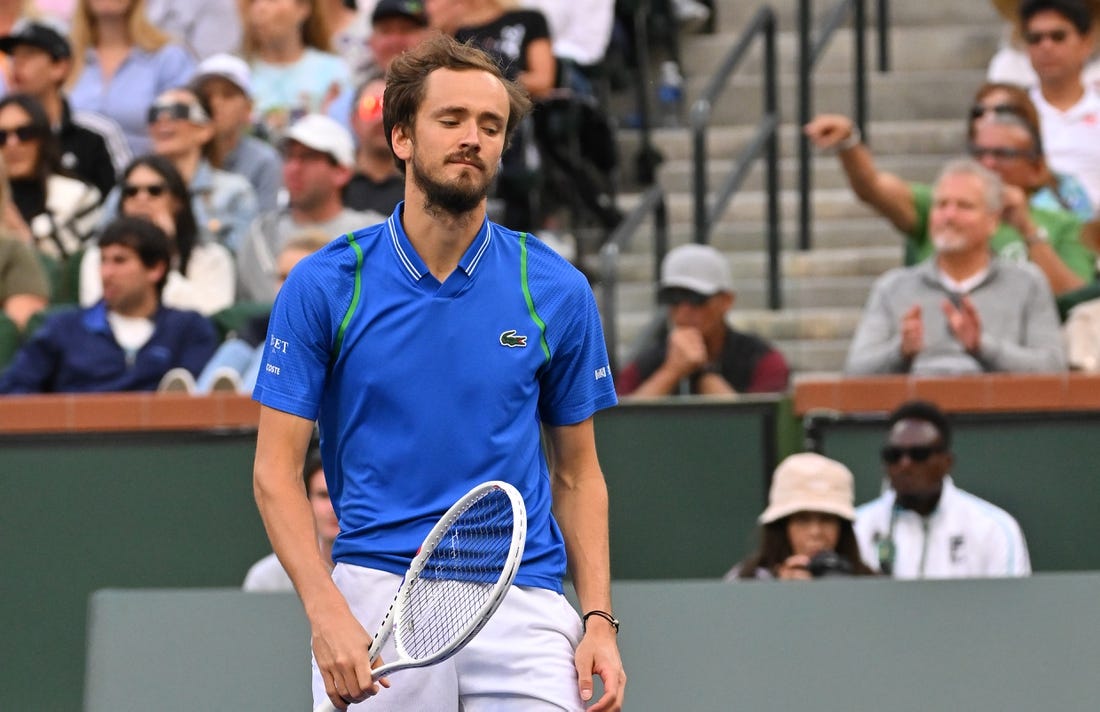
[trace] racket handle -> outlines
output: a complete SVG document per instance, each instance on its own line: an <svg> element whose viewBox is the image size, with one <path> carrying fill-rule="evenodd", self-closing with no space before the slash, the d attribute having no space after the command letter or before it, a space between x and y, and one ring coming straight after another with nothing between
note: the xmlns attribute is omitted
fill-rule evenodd
<svg viewBox="0 0 1100 712"><path fill-rule="evenodd" d="M314 709L314 712L338 712L337 708L329 700L325 700Z"/></svg>

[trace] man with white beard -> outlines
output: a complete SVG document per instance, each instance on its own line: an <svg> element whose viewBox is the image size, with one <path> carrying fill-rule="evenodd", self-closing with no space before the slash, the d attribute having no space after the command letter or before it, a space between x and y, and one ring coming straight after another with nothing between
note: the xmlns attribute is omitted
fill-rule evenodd
<svg viewBox="0 0 1100 712"><path fill-rule="evenodd" d="M935 256L917 265L891 270L875 282L849 350L844 371L851 375L906 373L917 375L951 375L999 371L1022 372L1053 372L1067 369L1054 300L1046 279L1034 264L1014 262L994 255L989 245L1001 219L1004 189L999 176L969 158L947 163L934 186L928 227Z"/></svg>

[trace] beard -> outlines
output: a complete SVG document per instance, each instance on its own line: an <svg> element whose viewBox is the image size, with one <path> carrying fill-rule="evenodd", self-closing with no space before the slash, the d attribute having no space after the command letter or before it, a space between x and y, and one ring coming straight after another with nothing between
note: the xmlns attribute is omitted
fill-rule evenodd
<svg viewBox="0 0 1100 712"><path fill-rule="evenodd" d="M415 153L410 160L412 178L425 196L425 210L430 213L435 212L442 212L454 217L462 216L474 210L487 196L494 174L486 170L484 164L476 154L451 154L446 158L445 163L464 161L474 163L484 178L480 180L464 176L448 181L436 178L419 162Z"/></svg>
<svg viewBox="0 0 1100 712"><path fill-rule="evenodd" d="M966 237L951 229L947 229L932 233L931 240L936 254L949 254L956 253L965 249L968 245L968 241Z"/></svg>

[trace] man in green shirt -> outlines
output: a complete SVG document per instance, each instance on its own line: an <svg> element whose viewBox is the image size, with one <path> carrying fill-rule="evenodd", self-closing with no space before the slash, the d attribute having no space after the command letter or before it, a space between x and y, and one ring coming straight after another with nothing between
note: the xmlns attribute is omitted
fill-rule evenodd
<svg viewBox="0 0 1100 712"><path fill-rule="evenodd" d="M991 249L1000 256L1034 263L1045 275L1055 295L1070 292L1094 281L1096 268L1094 255L1080 242L1081 223L1073 214L1034 209L1028 205L1025 187L1014 184L1005 158L1037 147L1011 144L1008 132L994 124L984 124L975 131L970 148L972 156L1000 175L1005 184L1002 197L1001 222L991 241ZM913 263L927 258L934 252L928 232L928 220L932 205L932 188L926 184L910 183L893 174L878 170L868 147L861 142L859 132L848 117L825 114L817 117L804 128L805 132L818 148L835 150L852 188L858 197L885 217L907 237L907 261Z"/></svg>

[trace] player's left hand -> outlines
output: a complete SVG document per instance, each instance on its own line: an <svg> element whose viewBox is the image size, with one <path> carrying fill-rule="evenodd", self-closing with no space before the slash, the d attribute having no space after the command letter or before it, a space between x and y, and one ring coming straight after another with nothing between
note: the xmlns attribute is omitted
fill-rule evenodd
<svg viewBox="0 0 1100 712"><path fill-rule="evenodd" d="M587 631L576 649L575 660L581 697L586 704L592 700L594 694L593 675L598 675L602 680L604 691L602 696L589 708L590 712L620 712L623 704L626 676L618 649L615 630L603 620L592 617Z"/></svg>

